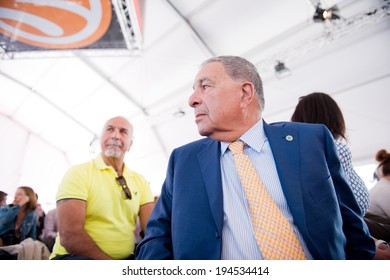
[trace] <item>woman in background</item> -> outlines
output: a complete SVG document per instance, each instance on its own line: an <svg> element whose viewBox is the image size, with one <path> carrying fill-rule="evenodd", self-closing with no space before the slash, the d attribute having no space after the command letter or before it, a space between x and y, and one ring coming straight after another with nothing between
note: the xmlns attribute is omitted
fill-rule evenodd
<svg viewBox="0 0 390 280"><path fill-rule="evenodd" d="M293 114L291 120L295 122L299 122L323 124L329 129L333 136L341 164L346 175L346 178L352 190L360 208L363 216L366 214L370 206L370 194L363 180L357 174L352 165L352 155L346 142L346 138L345 134L346 128L345 122L341 111L339 107L332 97L324 93L315 92L300 98ZM390 249L387 244L372 232L369 224L370 232L374 238L376 246L376 254L374 258L379 260L390 259Z"/></svg>
<svg viewBox="0 0 390 280"><path fill-rule="evenodd" d="M384 149L380 149L376 155L376 159L379 163L379 164L375 172L375 176L378 180L374 187L370 190L371 202L370 208L365 216L365 220L367 224L372 235L387 242L390 242L390 153Z"/></svg>
<svg viewBox="0 0 390 280"><path fill-rule="evenodd" d="M0 208L0 238L3 246L18 244L25 239L30 237L36 241L36 231L38 219L38 213L36 212L37 202L36 195L33 189L29 187L23 186L17 189L14 197L14 201L12 204Z"/></svg>
<svg viewBox="0 0 390 280"><path fill-rule="evenodd" d="M362 179L358 175L354 169L352 163L352 154L347 144L346 131L346 127L343 115L339 107L333 98L327 94L318 92L315 92L299 98L299 102L292 116L291 121L296 122L323 124L329 129L333 136L341 164L345 173L347 181L352 190L364 217L370 205L370 197L368 189Z"/></svg>

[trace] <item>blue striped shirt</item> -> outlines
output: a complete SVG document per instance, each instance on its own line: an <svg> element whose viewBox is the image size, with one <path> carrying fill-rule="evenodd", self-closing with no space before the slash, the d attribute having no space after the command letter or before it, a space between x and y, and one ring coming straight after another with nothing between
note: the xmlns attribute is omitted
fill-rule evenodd
<svg viewBox="0 0 390 280"><path fill-rule="evenodd" d="M235 259L242 260L247 260L264 259L259 249L254 236L248 205L234 162L232 154L228 148L229 142L221 142L221 166L223 193L224 223L222 233L222 251L221 258L231 260ZM282 190L272 152L267 138L264 132L262 119L260 119L253 127L239 138L247 144L244 149L244 153L249 157L263 183L285 216L292 226L299 240L308 259L312 259L303 239L297 228L293 223L293 218L291 214Z"/></svg>

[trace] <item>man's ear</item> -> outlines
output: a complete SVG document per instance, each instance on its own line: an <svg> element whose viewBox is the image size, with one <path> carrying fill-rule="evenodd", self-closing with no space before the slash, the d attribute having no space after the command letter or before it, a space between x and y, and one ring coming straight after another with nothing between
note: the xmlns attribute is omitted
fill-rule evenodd
<svg viewBox="0 0 390 280"><path fill-rule="evenodd" d="M241 90L242 90L241 105L242 103L243 107L247 107L252 101L254 98L254 93L255 95L253 83L248 82L243 82Z"/></svg>

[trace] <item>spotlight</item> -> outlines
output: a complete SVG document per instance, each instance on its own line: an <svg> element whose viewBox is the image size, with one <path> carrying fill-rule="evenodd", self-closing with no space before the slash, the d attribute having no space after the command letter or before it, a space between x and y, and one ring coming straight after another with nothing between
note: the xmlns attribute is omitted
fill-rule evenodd
<svg viewBox="0 0 390 280"><path fill-rule="evenodd" d="M275 74L278 79L281 79L287 77L291 75L291 73L290 69L287 68L283 62L279 61L278 61L274 68L275 68Z"/></svg>
<svg viewBox="0 0 390 280"><path fill-rule="evenodd" d="M327 20L332 20L339 19L341 18L337 15L338 9L336 6L334 6L328 9L323 9L318 6L317 7L313 16L313 20L316 22L323 22Z"/></svg>

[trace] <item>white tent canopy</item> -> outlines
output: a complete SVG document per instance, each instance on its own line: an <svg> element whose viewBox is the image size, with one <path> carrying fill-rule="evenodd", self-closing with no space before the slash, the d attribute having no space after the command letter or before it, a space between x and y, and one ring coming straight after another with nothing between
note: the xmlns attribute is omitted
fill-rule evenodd
<svg viewBox="0 0 390 280"><path fill-rule="evenodd" d="M240 55L252 61L258 68L263 79L266 103L263 117L267 122L288 121L300 96L319 90L332 95L343 111L347 126L347 134L355 166L375 163L374 156L381 147L390 150L390 114L388 109L390 102L390 28L389 1L379 0L361 1L253 0L169 0L147 0L143 7L143 42L141 51L128 55L112 52L93 54L77 50L56 55L34 57L31 53L13 58L5 53L0 61L0 189L12 195L19 185L30 185L39 195L39 201L48 207L55 204L55 194L63 174L71 165L89 160L99 152L98 136L105 121L115 115L124 115L134 124L135 142L126 159L126 164L132 169L141 173L150 181L153 192L158 195L164 179L168 159L172 149L199 138L192 111L187 102L192 90L193 80L201 62L210 57L220 55ZM313 16L317 3L327 8L337 4L340 20L315 23ZM291 71L291 75L283 79L275 78L274 67L277 61L282 61Z"/></svg>

